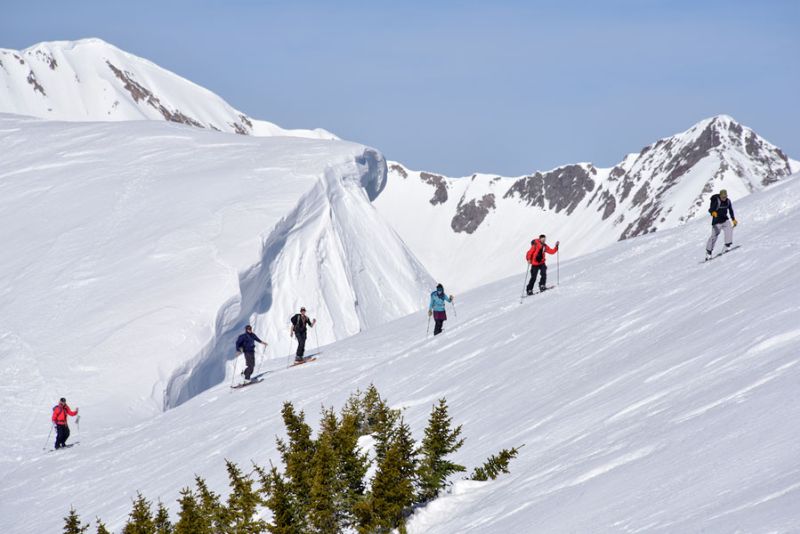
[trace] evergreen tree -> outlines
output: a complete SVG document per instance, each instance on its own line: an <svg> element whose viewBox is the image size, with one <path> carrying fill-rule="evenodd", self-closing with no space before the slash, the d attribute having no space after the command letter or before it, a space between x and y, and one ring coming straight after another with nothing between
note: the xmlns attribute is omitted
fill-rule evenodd
<svg viewBox="0 0 800 534"><path fill-rule="evenodd" d="M503 449L496 455L491 455L482 466L474 469L470 477L471 480L481 481L492 480L496 479L500 473L509 473L508 466L511 459L516 458L520 449L524 444L518 448L516 447L509 449Z"/></svg>
<svg viewBox="0 0 800 534"><path fill-rule="evenodd" d="M174 529L169 517L168 511L162 502L159 499L156 514L154 519L155 533L158 534L173 534Z"/></svg>
<svg viewBox="0 0 800 534"><path fill-rule="evenodd" d="M465 467L454 463L448 460L447 456L458 450L463 444L464 440L459 438L461 431L461 425L452 429L452 419L448 414L448 407L445 399L440 399L438 406L434 406L429 419L420 451L422 457L418 472L420 488L419 497L420 502L427 502L437 497L439 493L447 484L447 478L454 473L466 471Z"/></svg>
<svg viewBox="0 0 800 534"><path fill-rule="evenodd" d="M151 510L151 503L145 499L141 493L137 493L137 497L133 502L133 506L122 532L124 534L155 534L155 526Z"/></svg>
<svg viewBox="0 0 800 534"><path fill-rule="evenodd" d="M356 390L356 392L351 394L341 411L342 418L349 416L355 419L357 426L357 432L360 436L369 433L363 405L363 395L360 390Z"/></svg>
<svg viewBox="0 0 800 534"><path fill-rule="evenodd" d="M304 534L298 517L297 504L291 492L290 485L278 471L275 466L271 466L269 474L259 468L259 474L262 481L262 492L267 493L266 505L273 513L272 523L266 527L271 534Z"/></svg>
<svg viewBox="0 0 800 534"><path fill-rule="evenodd" d="M81 534L87 531L90 526L87 524L82 524L78 515L74 508L71 506L68 516L64 517L65 522L63 532L65 534Z"/></svg>
<svg viewBox="0 0 800 534"><path fill-rule="evenodd" d="M105 525L100 519L100 517L96 518L96 534L111 534L110 532Z"/></svg>
<svg viewBox="0 0 800 534"><path fill-rule="evenodd" d="M200 505L201 514L208 520L211 526L212 532L225 532L230 522L228 511L225 506L221 504L220 498L217 494L210 490L202 477L196 476L195 481L197 492L197 499Z"/></svg>
<svg viewBox="0 0 800 534"><path fill-rule="evenodd" d="M360 532L387 532L394 528L403 528L404 516L414 502L415 488L416 456L415 444L409 427L401 419L394 436L387 449L383 459L379 462L376 474L372 482L371 492L368 499L356 506Z"/></svg>
<svg viewBox="0 0 800 534"><path fill-rule="evenodd" d="M305 520L309 512L310 496L313 472L309 467L313 465L315 449L311 428L305 423L303 411L296 413L293 406L289 401L283 404L282 414L288 437L288 443L278 439L277 446L285 466L285 474L289 482L289 489L295 504L294 508L296 513L295 521L302 531L306 527Z"/></svg>
<svg viewBox="0 0 800 534"><path fill-rule="evenodd" d="M178 501L180 508L178 516L178 521L175 525L174 530L174 534L213 534L211 518L207 516L190 488L185 488L180 491L181 496Z"/></svg>
<svg viewBox="0 0 800 534"><path fill-rule="evenodd" d="M228 498L227 515L229 522L229 532L236 534L251 534L264 532L267 524L262 520L255 518L258 507L263 504L262 498L253 486L253 480L248 476L243 475L241 471L235 463L226 460L226 464L231 491Z"/></svg>
<svg viewBox="0 0 800 534"><path fill-rule="evenodd" d="M365 491L364 479L369 467L369 461L367 453L362 453L358 445L360 434L359 429L360 425L359 418L351 413L343 413L341 420L335 434L333 443L338 459L338 475L340 483L341 495L339 507L343 510L342 525L351 526L355 523L354 509L357 503L364 499Z"/></svg>
<svg viewBox="0 0 800 534"><path fill-rule="evenodd" d="M313 476L310 494L309 522L314 532L320 534L336 534L339 530L339 517L341 513L341 503L342 487L338 478L338 459L332 443L336 432L334 415L333 427L322 432L316 444L313 468Z"/></svg>

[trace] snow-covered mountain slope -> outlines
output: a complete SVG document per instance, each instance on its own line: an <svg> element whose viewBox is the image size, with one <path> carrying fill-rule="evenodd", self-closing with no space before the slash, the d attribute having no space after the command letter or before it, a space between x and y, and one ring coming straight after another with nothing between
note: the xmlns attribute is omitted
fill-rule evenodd
<svg viewBox="0 0 800 534"><path fill-rule="evenodd" d="M727 188L736 205L741 198L785 178L800 167L776 147L727 116L717 116L700 122L688 130L645 147L639 154L631 154L613 168L600 169L589 163L580 163L522 177L510 178L482 174L461 178L450 178L426 172L411 171L400 164L390 162L388 187L375 204L433 275L457 291L487 283L502 277L518 273L521 285L525 267L524 255L532 239L545 232L551 244L560 239L562 260L597 250L615 241L673 227L705 215L710 195L722 188Z"/></svg>
<svg viewBox="0 0 800 534"><path fill-rule="evenodd" d="M216 94L146 60L121 50L99 39L93 38L74 41L43 42L21 51L0 48L0 112L19 114L57 120L84 121L162 120L222 131L257 136L293 136L335 140L334 135L324 130L287 130L266 121L255 120L232 107Z"/></svg>
<svg viewBox="0 0 800 534"><path fill-rule="evenodd" d="M135 427L124 418L100 424L86 407L79 447L57 454L41 454L49 407L42 401L41 416L19 439L25 447L0 489L0 531L21 533L56 532L70 504L87 520L98 515L119 530L137 489L174 507L178 492L196 473L207 478L213 490L226 490L224 457L246 465L278 460L273 437L283 432L279 414L282 401L291 400L316 422L321 404L340 406L350 392L373 382L404 414L419 438L432 403L446 395L455 423L462 423L467 442L453 460L472 467L500 448L526 444L508 474L491 483L456 482L451 494L415 512L408 531L428 534L570 532L792 532L800 529L800 467L797 456L800 427L800 315L795 288L800 287L800 180L794 179L743 199L737 206L742 220L734 239L744 247L709 263L700 262L709 227L703 220L617 244L562 264L561 287L519 303L520 285L515 277L463 294L441 337L425 339L426 316L421 312L330 345L316 363L288 370L276 365L263 384L232 393L225 383ZM69 395L75 404L83 404L85 390Z"/></svg>
<svg viewBox="0 0 800 534"><path fill-rule="evenodd" d="M234 355L234 341L248 321L270 346L264 357L284 361L290 350L289 317L304 304L319 323L310 338L309 347L343 338L421 308L431 278L369 203L386 183L384 158L370 147L338 141L236 136L161 122L111 123L60 123L0 114L0 144L3 148L0 182L0 378L4 427L13 436L24 436L39 426L42 409L62 395L75 400L97 424L133 423L182 402L224 378L226 364ZM17 440L3 440L2 457L7 463Z"/></svg>

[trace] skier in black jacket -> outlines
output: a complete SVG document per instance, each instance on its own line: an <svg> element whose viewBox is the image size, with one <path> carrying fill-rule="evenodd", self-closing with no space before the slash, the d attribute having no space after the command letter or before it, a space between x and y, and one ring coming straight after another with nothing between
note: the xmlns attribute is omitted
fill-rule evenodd
<svg viewBox="0 0 800 534"><path fill-rule="evenodd" d="M724 231L725 237L725 253L731 248L733 236L733 228L738 224L734 214L732 202L728 197L726 189L721 189L719 194L712 195L708 212L712 217L712 233L708 240L706 250L706 260L711 258L716 241L720 233Z"/></svg>
<svg viewBox="0 0 800 534"><path fill-rule="evenodd" d="M311 320L306 315L306 309L302 306L299 313L291 317L292 328L291 326L290 334L297 338L298 346L296 353L295 362L300 363L304 361L304 353L308 327L313 327L316 323L316 319Z"/></svg>
<svg viewBox="0 0 800 534"><path fill-rule="evenodd" d="M262 341L255 333L253 333L251 325L247 325L245 328L245 332L238 337L236 343L236 347L237 353L244 353L246 363L246 367L243 373L245 380L249 381L255 366L255 341L266 347L267 343Z"/></svg>

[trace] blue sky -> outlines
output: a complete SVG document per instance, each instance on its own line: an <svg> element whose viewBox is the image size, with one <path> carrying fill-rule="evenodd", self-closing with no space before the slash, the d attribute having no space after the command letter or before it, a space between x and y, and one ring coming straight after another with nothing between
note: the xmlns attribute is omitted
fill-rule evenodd
<svg viewBox="0 0 800 534"><path fill-rule="evenodd" d="M261 0L129 2L51 1L3 3L0 20L0 48L24 48L40 41L99 37L211 89L245 113L289 127L323 127L344 138L369 144L411 167L464 176L475 171L515 175L583 160L607 166L657 139L685 129L705 117L727 112L800 160L800 1L727 1L639 0L524 2L381 2L270 2Z"/></svg>

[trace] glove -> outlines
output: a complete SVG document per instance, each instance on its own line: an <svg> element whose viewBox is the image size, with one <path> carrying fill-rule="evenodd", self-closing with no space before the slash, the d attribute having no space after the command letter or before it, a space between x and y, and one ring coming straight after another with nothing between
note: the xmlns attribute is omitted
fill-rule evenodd
<svg viewBox="0 0 800 534"><path fill-rule="evenodd" d="M428 311L428 315L429 317L432 316L433 313L432 310L429 309Z"/></svg>
<svg viewBox="0 0 800 534"><path fill-rule="evenodd" d="M559 247L560 241L557 241L555 245L555 248L558 249Z"/></svg>
<svg viewBox="0 0 800 534"><path fill-rule="evenodd" d="M454 300L454 296L452 295L448 296L450 297L451 304Z"/></svg>
<svg viewBox="0 0 800 534"><path fill-rule="evenodd" d="M736 227L738 223L736 219L732 219L732 224L735 228Z"/></svg>
<svg viewBox="0 0 800 534"><path fill-rule="evenodd" d="M712 211L711 213L712 217L716 218L718 215L716 211Z"/></svg>

